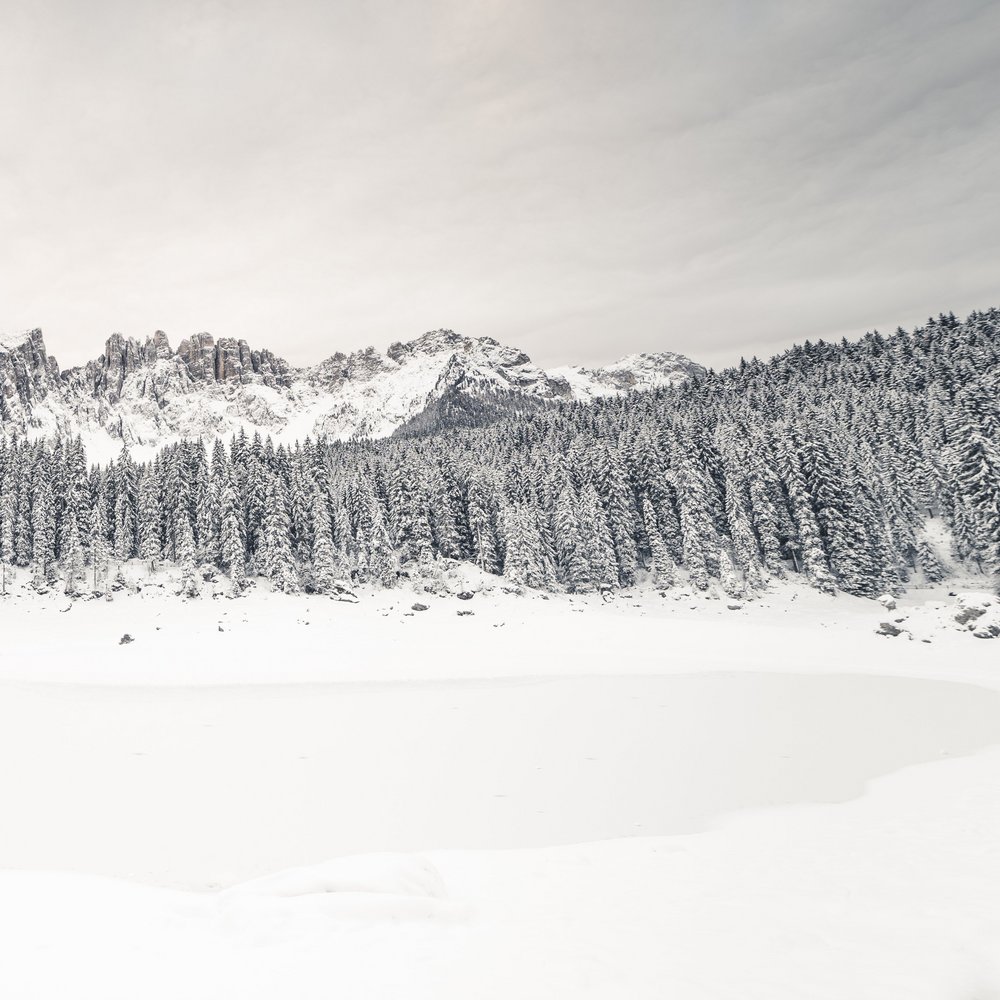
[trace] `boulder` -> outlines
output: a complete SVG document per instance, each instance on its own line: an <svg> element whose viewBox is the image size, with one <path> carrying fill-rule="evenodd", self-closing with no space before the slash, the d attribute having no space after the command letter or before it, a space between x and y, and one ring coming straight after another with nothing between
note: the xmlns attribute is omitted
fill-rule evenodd
<svg viewBox="0 0 1000 1000"><path fill-rule="evenodd" d="M961 607L954 617L955 622L964 626L968 625L985 614L985 609L971 605Z"/></svg>

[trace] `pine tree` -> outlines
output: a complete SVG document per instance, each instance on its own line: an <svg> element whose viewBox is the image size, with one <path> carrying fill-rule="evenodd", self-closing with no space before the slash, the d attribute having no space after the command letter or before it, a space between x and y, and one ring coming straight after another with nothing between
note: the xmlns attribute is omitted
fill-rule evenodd
<svg viewBox="0 0 1000 1000"><path fill-rule="evenodd" d="M945 574L937 555L926 537L920 539L918 543L918 562L926 580L932 583L937 583L944 579Z"/></svg>
<svg viewBox="0 0 1000 1000"><path fill-rule="evenodd" d="M290 531L290 520L286 492L280 476L273 475L266 496L266 506L262 528L262 568L265 575L269 577L275 589L287 593L296 593L299 588L296 568L291 548Z"/></svg>
<svg viewBox="0 0 1000 1000"><path fill-rule="evenodd" d="M31 511L31 560L34 585L38 588L44 588L55 580L55 527L54 506L48 466L42 461L35 467L33 497Z"/></svg>
<svg viewBox="0 0 1000 1000"><path fill-rule="evenodd" d="M506 543L506 556L503 574L515 584L536 588L544 587L551 571L546 565L538 525L536 512L530 502L505 508L503 521Z"/></svg>
<svg viewBox="0 0 1000 1000"><path fill-rule="evenodd" d="M13 569L15 557L15 530L16 510L13 477L5 481L0 489L0 591L6 596L8 586L13 577Z"/></svg>
<svg viewBox="0 0 1000 1000"><path fill-rule="evenodd" d="M470 482L468 496L468 518L471 537L473 561L485 572L495 574L499 572L499 562L497 538L491 506L485 485L479 477L474 477Z"/></svg>
<svg viewBox="0 0 1000 1000"><path fill-rule="evenodd" d="M406 472L400 470L393 493L393 515L395 542L402 563L427 563L432 555L432 533L427 514L427 498L420 484Z"/></svg>
<svg viewBox="0 0 1000 1000"><path fill-rule="evenodd" d="M84 552L80 534L76 509L70 508L67 513L66 521L68 526L65 535L65 539L62 554L65 592L69 595L79 594L85 578Z"/></svg>
<svg viewBox="0 0 1000 1000"><path fill-rule="evenodd" d="M91 510L90 521L90 541L92 588L95 593L102 593L106 580L110 559L107 538L107 529L104 510L103 495L99 493Z"/></svg>
<svg viewBox="0 0 1000 1000"><path fill-rule="evenodd" d="M974 552L985 568L1000 577L1000 449L979 430L966 426L961 429L959 440L955 443L953 460L957 487L967 506L967 533Z"/></svg>
<svg viewBox="0 0 1000 1000"><path fill-rule="evenodd" d="M313 540L311 558L311 575L313 588L320 593L328 593L333 590L338 578L338 563L332 540L329 512L325 498L318 490L314 495L312 508L313 526Z"/></svg>
<svg viewBox="0 0 1000 1000"><path fill-rule="evenodd" d="M801 560L803 568L813 585L824 592L833 593L835 586L827 563L809 493L806 486L792 433L787 429L779 438L779 459L791 509L797 528L797 543L790 545L796 561Z"/></svg>
<svg viewBox="0 0 1000 1000"><path fill-rule="evenodd" d="M643 516L645 528L650 545L652 561L653 579L657 587L668 588L674 585L676 577L676 567L657 525L652 505L648 497L643 499Z"/></svg>
<svg viewBox="0 0 1000 1000"><path fill-rule="evenodd" d="M162 547L160 534L161 518L159 503L159 486L156 474L152 469L147 469L140 482L138 496L138 535L139 555L146 563L151 572L156 570L161 556Z"/></svg>
<svg viewBox="0 0 1000 1000"><path fill-rule="evenodd" d="M115 557L122 562L135 556L136 546L136 469L126 448L124 447L115 471L114 546Z"/></svg>
<svg viewBox="0 0 1000 1000"><path fill-rule="evenodd" d="M576 500L571 488L567 484L560 492L556 501L554 513L554 542L563 582L570 592L581 592L591 589L590 568L579 519L576 512Z"/></svg>
<svg viewBox="0 0 1000 1000"><path fill-rule="evenodd" d="M600 591L612 589L619 584L619 565L616 557L612 535L604 509L592 484L587 484L581 493L579 506L580 512L580 526L582 543L588 559L590 582Z"/></svg>
<svg viewBox="0 0 1000 1000"><path fill-rule="evenodd" d="M178 593L187 597L197 597L201 589L201 583L195 563L195 541L190 519L186 510L179 510L176 516L175 529L177 560L181 568L181 579Z"/></svg>
<svg viewBox="0 0 1000 1000"><path fill-rule="evenodd" d="M618 583L625 588L634 585L637 564L636 551L636 518L635 501L630 489L617 452L605 447L601 452L598 469L599 487L604 498L607 521L615 551L618 568Z"/></svg>
<svg viewBox="0 0 1000 1000"><path fill-rule="evenodd" d="M736 570L728 552L724 547L720 549L719 558L720 573L719 574L721 587L726 594L732 597L742 597L745 591L744 584Z"/></svg>
<svg viewBox="0 0 1000 1000"><path fill-rule="evenodd" d="M231 474L222 489L220 505L219 531L220 535L220 558L222 565L229 574L234 593L240 594L246 585L246 555L239 493L234 479Z"/></svg>
<svg viewBox="0 0 1000 1000"><path fill-rule="evenodd" d="M699 590L707 589L709 582L709 554L717 545L717 533L712 523L711 512L710 487L704 472L692 459L686 457L675 474L676 489L679 498L683 564L692 585Z"/></svg>
<svg viewBox="0 0 1000 1000"><path fill-rule="evenodd" d="M389 532L383 506L373 492L369 488L365 505L364 534L366 548L364 561L368 576L371 580L383 586L390 587L396 582L397 572L397 562Z"/></svg>

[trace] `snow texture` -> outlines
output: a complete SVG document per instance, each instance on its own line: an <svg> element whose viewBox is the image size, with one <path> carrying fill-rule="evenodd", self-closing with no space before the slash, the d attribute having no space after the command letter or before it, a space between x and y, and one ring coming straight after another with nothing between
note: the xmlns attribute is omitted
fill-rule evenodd
<svg viewBox="0 0 1000 1000"><path fill-rule="evenodd" d="M357 604L257 592L241 602L119 593L112 602L13 597L4 604L4 759L4 858L37 850L35 869L0 872L0 995L22 998L296 998L661 998L934 1000L992 996L1000 990L1000 844L1000 681L992 648L953 620L956 612L993 598L933 588L904 595L895 613L922 642L876 637L879 603L787 585L737 611L690 593L665 599L648 590L604 603L598 596L523 597L478 588L475 618L458 620L457 593L426 596L427 613L405 615L418 592L362 591ZM560 791L547 807L572 817L589 798L608 816L633 813L641 801L674 803L693 823L679 833L655 826L609 840L522 849L441 850L457 811L480 812L506 837L532 812L528 766L516 789L500 763L514 756L552 768ZM381 782L393 765L419 787L420 814L440 824L404 849L339 857L321 828L304 864L291 858L225 889L178 890L183 870L223 873L240 857L251 869L323 825L323 808L407 835L407 798ZM94 876L101 848L112 864L159 872L159 886ZM342 769L297 759L343 728ZM65 872L56 848L74 844L96 852ZM753 791L698 812L720 783ZM443 755L435 767L420 767L439 727ZM380 770L377 743L399 729ZM235 811L239 823L215 834L216 818ZM151 807L161 834L146 838L143 820ZM469 760L478 772L466 787L454 780ZM534 677L539 661L560 680ZM482 584L467 573L462 590ZM125 628L136 642L117 646Z"/></svg>

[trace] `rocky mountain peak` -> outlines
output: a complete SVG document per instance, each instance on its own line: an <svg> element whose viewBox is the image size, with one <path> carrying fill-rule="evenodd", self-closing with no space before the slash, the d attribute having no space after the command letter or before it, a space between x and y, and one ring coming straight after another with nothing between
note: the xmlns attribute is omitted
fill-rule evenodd
<svg viewBox="0 0 1000 1000"><path fill-rule="evenodd" d="M427 332L408 342L397 341L390 345L386 353L389 358L398 363L402 364L415 355L433 355L467 350L474 342L471 338L465 337L447 328Z"/></svg>
<svg viewBox="0 0 1000 1000"><path fill-rule="evenodd" d="M403 427L469 426L471 422L497 418L511 406L545 406L560 400L584 400L674 384L700 368L672 352L635 355L603 368L569 367L547 371L533 363L526 353L490 337L470 338L445 328L392 344L384 354L373 347L347 354L338 352L312 368L294 369L272 351L251 349L245 340L202 332L182 339L175 352L163 330L141 340L115 333L107 339L103 354L86 365L60 374L55 360L47 354L40 330L0 337L0 428L50 436L83 433L95 454L116 455L122 445L156 448L181 437L227 437L241 428L291 442L322 433L341 438L388 436Z"/></svg>

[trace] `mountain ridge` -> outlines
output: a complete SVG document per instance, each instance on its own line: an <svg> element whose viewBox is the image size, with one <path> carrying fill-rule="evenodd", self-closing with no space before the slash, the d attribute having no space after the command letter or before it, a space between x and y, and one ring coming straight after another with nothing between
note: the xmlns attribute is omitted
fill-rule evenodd
<svg viewBox="0 0 1000 1000"><path fill-rule="evenodd" d="M185 437L220 437L243 429L290 441L323 434L340 439L386 437L405 427L421 427L418 416L433 408L435 416L422 424L439 428L447 413L462 414L461 421L489 419L508 405L543 405L560 401L585 400L676 384L705 369L675 352L632 355L604 368L565 366L548 371L534 364L526 353L489 337L471 338L447 329L432 330L408 341L394 341L383 354L372 346L346 354L338 351L314 365L295 367L270 350L251 348L246 340L199 333L182 339L175 350L161 329L143 340L114 333L106 340L103 354L82 365L62 370L46 349L41 329L0 337L0 429L33 437L81 435L94 456L109 457L125 446L152 450ZM476 399L489 400L489 406L476 407ZM447 396L450 406L438 405Z"/></svg>

